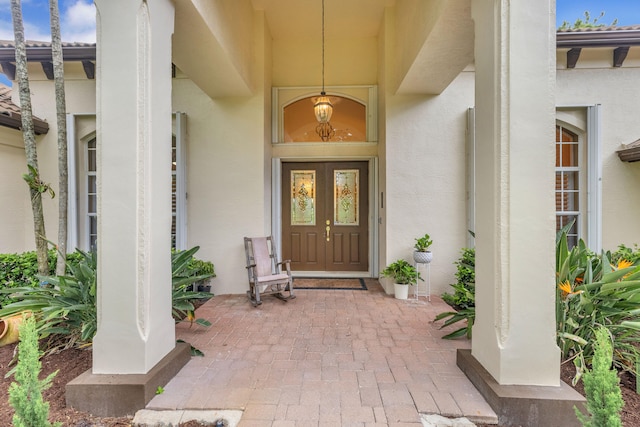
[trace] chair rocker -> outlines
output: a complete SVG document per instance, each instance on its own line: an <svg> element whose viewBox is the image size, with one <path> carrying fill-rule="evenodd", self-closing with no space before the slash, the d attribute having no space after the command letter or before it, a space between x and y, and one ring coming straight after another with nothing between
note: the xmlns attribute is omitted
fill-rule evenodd
<svg viewBox="0 0 640 427"><path fill-rule="evenodd" d="M293 290L293 283L289 260L281 262L277 262L277 253L273 237L255 237L251 238L245 237L244 242L246 257L248 278L250 288L247 292L248 297L254 307L258 305L262 304L261 295L272 295L284 301L295 298ZM282 266L284 266L285 272L280 271ZM288 296L284 296L283 292L288 292Z"/></svg>

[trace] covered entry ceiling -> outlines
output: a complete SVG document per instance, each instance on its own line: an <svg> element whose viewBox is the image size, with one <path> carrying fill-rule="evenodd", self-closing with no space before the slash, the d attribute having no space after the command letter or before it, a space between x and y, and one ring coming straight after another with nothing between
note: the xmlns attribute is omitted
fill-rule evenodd
<svg viewBox="0 0 640 427"><path fill-rule="evenodd" d="M260 31L260 36L273 43L275 55L280 47L291 48L295 58L305 57L304 61L291 67L303 75L317 71L318 67L303 68L318 58L322 24L322 0L229 0L213 2L209 0L186 0L176 2L176 18L173 39L173 63L211 97L250 96L257 86L253 80L256 65L254 31ZM473 61L474 26L471 16L471 0L325 0L325 39L335 46L354 46L359 43L379 48L384 43L384 54L377 63L368 67L388 67L387 84L391 93L438 95ZM342 76L339 85L353 82L353 76ZM263 20L254 21L254 11L264 11ZM297 85L308 85L302 77Z"/></svg>
<svg viewBox="0 0 640 427"><path fill-rule="evenodd" d="M384 8L395 5L397 0L325 0L325 29L327 38L349 38L374 37L378 35L383 16ZM321 28L321 0L251 0L255 10L264 10L273 39L304 38L318 36Z"/></svg>

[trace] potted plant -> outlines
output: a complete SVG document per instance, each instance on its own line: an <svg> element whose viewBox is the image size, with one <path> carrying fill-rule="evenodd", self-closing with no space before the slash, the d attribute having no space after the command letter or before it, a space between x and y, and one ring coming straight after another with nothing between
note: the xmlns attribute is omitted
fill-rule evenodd
<svg viewBox="0 0 640 427"><path fill-rule="evenodd" d="M189 276L208 276L208 277L198 280L193 283L193 291L200 292L210 292L211 290L210 282L212 277L215 277L214 265L211 262L193 258L189 261L189 263L187 268Z"/></svg>
<svg viewBox="0 0 640 427"><path fill-rule="evenodd" d="M392 278L394 282L394 291L396 299L407 299L409 285L416 283L418 279L422 280L416 268L404 259L400 259L390 264L381 272L382 276Z"/></svg>
<svg viewBox="0 0 640 427"><path fill-rule="evenodd" d="M413 256L415 262L420 263L427 264L431 262L433 257L432 253L429 249L433 242L428 233L423 236L415 239L416 242L414 246L415 250Z"/></svg>

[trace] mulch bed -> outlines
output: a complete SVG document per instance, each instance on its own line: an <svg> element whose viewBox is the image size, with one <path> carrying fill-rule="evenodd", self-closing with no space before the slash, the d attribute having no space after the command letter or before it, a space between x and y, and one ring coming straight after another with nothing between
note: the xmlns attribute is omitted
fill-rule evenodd
<svg viewBox="0 0 640 427"><path fill-rule="evenodd" d="M40 378L44 378L52 372L58 371L51 387L43 392L43 399L50 403L49 420L61 422L64 427L129 427L134 417L98 417L66 407L65 398L65 384L91 368L92 358L91 350L84 350L70 349L52 355L48 355L42 359L42 368ZM8 392L9 386L13 381L13 377L5 378L5 374L16 364L9 366L16 350L16 344L0 347L0 397L0 426L8 426L12 425L13 410L8 401ZM196 427L211 426L195 421L181 423L179 427Z"/></svg>
<svg viewBox="0 0 640 427"><path fill-rule="evenodd" d="M131 425L132 417L122 417L114 418L93 416L87 413L76 411L65 406L65 384L91 367L92 356L91 351L71 349L60 353L46 356L42 361L42 367L41 378L58 369L58 373L54 379L52 387L43 393L44 399L50 403L50 421L61 421L65 427L123 427ZM10 368L9 364L14 355L15 344L6 346L0 348L0 396L4 396L0 401L0 426L9 426L12 422L13 411L8 402L8 388L13 379L4 377ZM622 411L623 425L627 427L640 426L640 396L635 392L636 382L635 377L626 373L620 375L622 392L625 405ZM574 369L571 363L562 364L561 375L562 379L569 384L574 373ZM180 427L199 427L207 425L192 421L181 424ZM575 389L583 395L585 393L580 382Z"/></svg>

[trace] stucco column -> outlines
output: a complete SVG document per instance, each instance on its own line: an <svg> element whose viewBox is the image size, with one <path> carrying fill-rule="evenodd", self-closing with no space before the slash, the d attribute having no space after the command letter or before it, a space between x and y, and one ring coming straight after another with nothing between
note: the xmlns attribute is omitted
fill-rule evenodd
<svg viewBox="0 0 640 427"><path fill-rule="evenodd" d="M472 354L500 384L559 386L560 355L555 340L555 301L554 256L555 220L554 212L555 20L552 2L493 0L473 0L472 13L475 25L476 107L476 282L476 321L473 331Z"/></svg>
<svg viewBox="0 0 640 427"><path fill-rule="evenodd" d="M93 347L93 374L117 374L146 373L175 347L175 326L171 316L171 266L170 249L171 193L171 39L174 25L174 7L170 0L97 0L97 128L98 182L98 330Z"/></svg>

